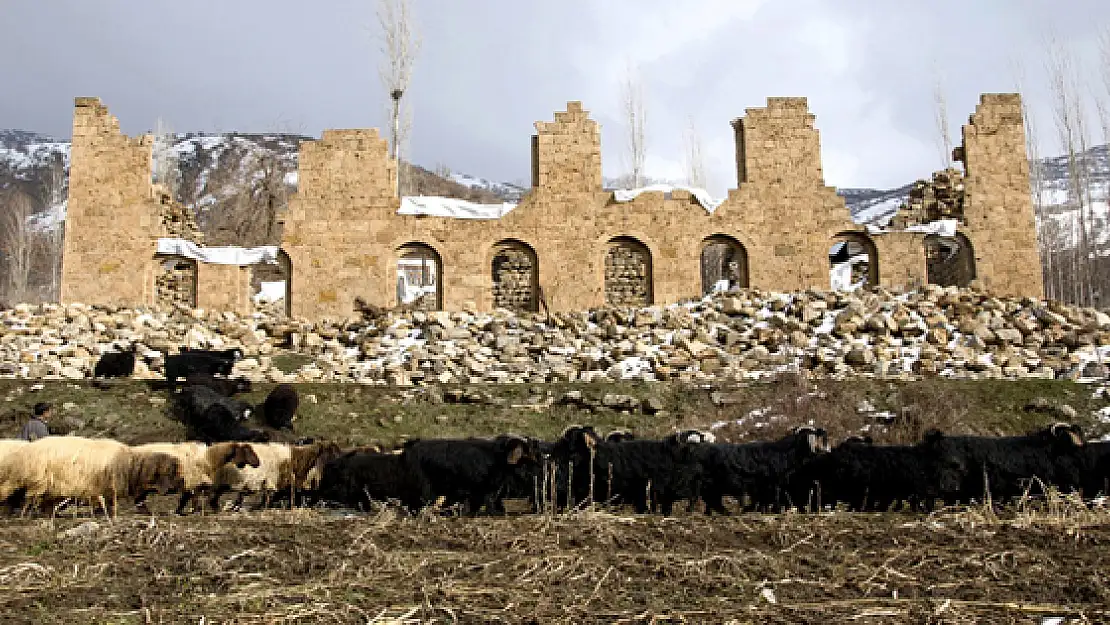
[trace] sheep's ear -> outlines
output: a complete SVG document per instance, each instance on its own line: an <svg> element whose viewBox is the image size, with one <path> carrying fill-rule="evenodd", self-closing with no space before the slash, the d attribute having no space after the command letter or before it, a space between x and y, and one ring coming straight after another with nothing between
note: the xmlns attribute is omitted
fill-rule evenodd
<svg viewBox="0 0 1110 625"><path fill-rule="evenodd" d="M519 464L524 454L524 444L518 441L517 441L512 444L512 448L509 452L507 459L508 464L513 465Z"/></svg>

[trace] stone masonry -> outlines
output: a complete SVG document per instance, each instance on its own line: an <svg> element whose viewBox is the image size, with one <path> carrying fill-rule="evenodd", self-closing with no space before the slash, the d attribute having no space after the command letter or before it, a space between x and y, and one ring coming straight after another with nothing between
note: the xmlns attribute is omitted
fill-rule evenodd
<svg viewBox="0 0 1110 625"><path fill-rule="evenodd" d="M896 232L874 235L852 221L843 200L823 179L819 134L805 98L769 98L765 107L747 109L743 117L732 122L737 148L737 186L711 215L688 192L646 193L621 204L602 188L600 128L579 102L571 102L550 121L537 122L532 142L534 187L514 210L495 220L398 215L399 200L395 195L396 165L389 156L388 144L376 129L326 130L319 140L301 143L298 189L284 217L283 249L291 260L291 314L310 319L340 319L354 315L354 299L387 309L397 305L397 266L404 249L425 245L437 255L438 304L448 310L520 307L541 298L551 311L581 310L605 305L664 304L702 295L702 252L709 244L734 244L744 275L730 277L736 284L782 291L829 287L829 248L834 241L850 237L876 252L870 264L880 286L897 289L917 287L928 281L924 233ZM68 282L62 289L68 301L113 295L117 301L144 302L152 290L149 242L156 228L142 208L149 193L149 143L123 138L98 101L79 99L74 122L74 174L66 242ZM982 285L1001 295L1043 296L1028 179L1019 96L986 93L963 131L964 144L955 151L965 167L962 234L974 250L974 274ZM510 243L536 266L506 274L504 251ZM235 297L207 298L211 305L234 306ZM200 293L206 290L204 268L199 269ZM219 280L236 284L238 277L225 273ZM92 246L97 235L110 245Z"/></svg>

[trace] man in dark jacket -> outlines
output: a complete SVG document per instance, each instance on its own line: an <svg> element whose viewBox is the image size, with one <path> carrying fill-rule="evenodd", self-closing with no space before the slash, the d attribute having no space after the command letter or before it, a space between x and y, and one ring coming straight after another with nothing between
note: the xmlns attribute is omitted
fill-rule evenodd
<svg viewBox="0 0 1110 625"><path fill-rule="evenodd" d="M51 415L52 407L49 403L43 402L39 402L33 407L34 415L23 427L20 433L20 438L29 441L33 441L50 435L49 429L47 423Z"/></svg>

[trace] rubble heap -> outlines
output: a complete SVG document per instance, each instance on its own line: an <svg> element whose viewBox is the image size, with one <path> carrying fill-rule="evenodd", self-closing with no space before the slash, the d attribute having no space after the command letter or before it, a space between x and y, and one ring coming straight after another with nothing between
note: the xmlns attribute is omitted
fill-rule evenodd
<svg viewBox="0 0 1110 625"><path fill-rule="evenodd" d="M1028 298L999 298L976 290L932 287L898 295L879 288L849 293L737 291L675 305L638 308L609 308L558 314L386 311L371 317L322 323L191 309L143 310L67 305L22 305L0 312L0 377L79 379L89 377L99 354L139 342L138 378L161 377L165 353L174 353L183 345L202 348L241 347L248 356L236 365L236 373L257 381L299 381L403 385L437 383L533 383L630 379L698 381L735 381L800 369L817 376L1001 378L1107 378L1106 358L1110 356L1110 314ZM274 363L304 361L284 372Z"/></svg>

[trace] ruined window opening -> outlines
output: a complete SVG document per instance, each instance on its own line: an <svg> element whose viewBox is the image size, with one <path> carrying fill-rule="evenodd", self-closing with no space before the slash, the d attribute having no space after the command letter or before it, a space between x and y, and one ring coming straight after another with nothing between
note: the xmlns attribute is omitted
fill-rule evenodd
<svg viewBox="0 0 1110 625"><path fill-rule="evenodd" d="M441 286L442 264L440 256L436 250L428 245L420 243L410 243L399 248L399 254L397 274L397 300L399 305L407 309L420 310L442 310L442 297Z"/></svg>
<svg viewBox="0 0 1110 625"><path fill-rule="evenodd" d="M642 242L630 237L617 237L610 240L605 260L605 303L611 306L650 306L653 301L652 262L650 250Z"/></svg>
<svg viewBox="0 0 1110 625"><path fill-rule="evenodd" d="M926 236L924 243L924 249L926 258L927 282L944 287L954 286L966 289L976 277L974 251L969 239L962 233L956 233L955 237L943 237L935 234Z"/></svg>
<svg viewBox="0 0 1110 625"><path fill-rule="evenodd" d="M702 244L700 263L703 296L718 291L748 288L749 284L748 261L745 247L735 239L726 235L713 235L705 239Z"/></svg>
<svg viewBox="0 0 1110 625"><path fill-rule="evenodd" d="M493 297L493 306L510 310L534 312L538 311L538 261L534 250L525 243L514 240L507 240L497 244L491 265Z"/></svg>
<svg viewBox="0 0 1110 625"><path fill-rule="evenodd" d="M829 251L830 275L830 284L833 291L849 291L879 285L879 262L877 249L873 241L866 234L849 232L836 235Z"/></svg>
<svg viewBox="0 0 1110 625"><path fill-rule="evenodd" d="M277 264L260 263L252 266L251 280L252 292L252 300L256 310L275 315L291 316L292 270L292 263L288 254L283 250L279 250L277 256Z"/></svg>
<svg viewBox="0 0 1110 625"><path fill-rule="evenodd" d="M192 308L197 308L197 277L198 269L196 260L181 256L163 255L155 255L158 267L155 283L155 300L157 304L168 307L181 306Z"/></svg>

